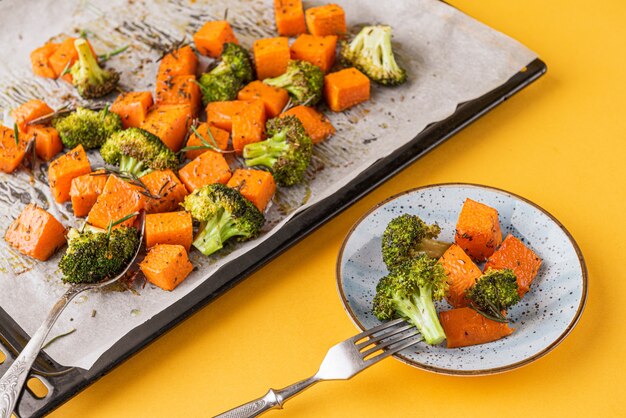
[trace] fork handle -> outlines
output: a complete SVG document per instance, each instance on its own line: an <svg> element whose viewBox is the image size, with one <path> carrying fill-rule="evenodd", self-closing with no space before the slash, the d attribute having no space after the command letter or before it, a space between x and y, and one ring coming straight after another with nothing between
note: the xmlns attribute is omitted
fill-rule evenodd
<svg viewBox="0 0 626 418"><path fill-rule="evenodd" d="M262 397L261 397L216 416L215 418L243 418L256 417L273 408L282 409L284 402L321 380L315 376L310 377L310 378L300 381L282 389L271 389Z"/></svg>

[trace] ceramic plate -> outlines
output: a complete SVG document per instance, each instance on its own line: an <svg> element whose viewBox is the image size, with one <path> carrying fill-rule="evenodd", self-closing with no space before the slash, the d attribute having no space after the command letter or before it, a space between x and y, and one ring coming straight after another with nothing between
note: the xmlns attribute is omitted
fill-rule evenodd
<svg viewBox="0 0 626 418"><path fill-rule="evenodd" d="M581 316L587 295L587 271L579 248L569 233L554 217L530 201L505 191L483 186L464 184L443 184L414 189L390 198L373 208L360 219L347 235L339 255L337 266L337 277L339 292L347 312L360 329L364 330L381 323L370 311L377 281L387 273L380 251L382 234L390 219L404 213L416 214L428 223L437 223L443 228L439 239L453 242L456 221L464 201L467 197L498 209L503 237L510 233L520 239L542 258L543 263L529 291L519 304L510 309L511 326L517 329L512 335L491 343L462 348L445 349L445 342L438 347L420 343L394 356L398 359L419 368L439 373L458 375L482 375L507 371L529 363L549 352L567 336ZM445 301L437 304L440 311L451 308Z"/></svg>

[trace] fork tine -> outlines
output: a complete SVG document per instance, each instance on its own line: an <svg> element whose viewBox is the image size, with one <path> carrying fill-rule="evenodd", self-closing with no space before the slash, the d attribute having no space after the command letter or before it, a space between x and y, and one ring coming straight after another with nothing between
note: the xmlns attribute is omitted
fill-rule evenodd
<svg viewBox="0 0 626 418"><path fill-rule="evenodd" d="M371 358L364 361L365 367L369 367L373 364L409 347L423 340L420 334L415 334L393 343L396 344L403 340L408 340L395 347L387 350Z"/></svg>
<svg viewBox="0 0 626 418"><path fill-rule="evenodd" d="M390 331L380 335L372 336L371 335L369 339L355 345L360 350L372 344L376 344L385 339L395 335L402 332L403 332L415 327L409 323L405 325L395 329L391 329Z"/></svg>
<svg viewBox="0 0 626 418"><path fill-rule="evenodd" d="M386 329L394 326L405 321L401 318L399 318L385 323L365 331L351 338L352 341L355 342L360 340L364 338L375 334Z"/></svg>
<svg viewBox="0 0 626 418"><path fill-rule="evenodd" d="M375 345L367 350L360 353L362 358L366 358L369 355L375 352L385 348L389 347L405 340L405 339L413 337L419 333L415 328L409 333L395 333L400 334L392 338L385 339L380 343Z"/></svg>

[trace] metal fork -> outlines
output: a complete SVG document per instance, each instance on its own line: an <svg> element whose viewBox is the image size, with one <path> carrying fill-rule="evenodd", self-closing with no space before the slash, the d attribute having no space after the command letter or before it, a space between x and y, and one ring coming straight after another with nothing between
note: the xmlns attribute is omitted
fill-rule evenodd
<svg viewBox="0 0 626 418"><path fill-rule="evenodd" d="M216 416L216 418L234 418L255 417L271 409L277 408L281 409L286 401L316 383L325 380L346 380L379 361L408 347L422 340L421 336L413 326L408 324L400 318L365 331L330 348L325 357L317 373L311 377L298 382L285 388L276 390L270 389L264 396L247 403Z"/></svg>
<svg viewBox="0 0 626 418"><path fill-rule="evenodd" d="M55 304L42 324L33 335L28 343L0 380L0 418L10 418L31 368L44 344L46 338L60 314L69 304L73 298L82 292L99 288L112 284L124 276L135 262L142 246L144 234L145 214L142 210L137 217L136 223L139 233L139 245L132 259L121 273L115 277L95 283L79 284L72 284Z"/></svg>

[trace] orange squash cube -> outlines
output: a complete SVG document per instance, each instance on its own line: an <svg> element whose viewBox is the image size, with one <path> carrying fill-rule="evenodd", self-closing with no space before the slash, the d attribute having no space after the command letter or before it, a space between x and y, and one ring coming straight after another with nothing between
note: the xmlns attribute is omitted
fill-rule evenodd
<svg viewBox="0 0 626 418"><path fill-rule="evenodd" d="M174 152L178 152L181 148L193 118L190 105L177 105L163 104L157 106L150 111L141 125L141 128L159 137L165 145Z"/></svg>
<svg viewBox="0 0 626 418"><path fill-rule="evenodd" d="M207 120L208 123L221 129L231 132L232 128L232 116L243 109L247 105L248 101L235 100L233 101L221 101L211 102L206 106Z"/></svg>
<svg viewBox="0 0 626 418"><path fill-rule="evenodd" d="M494 341L507 336L513 333L515 329L510 327L508 323L502 323L488 319L471 308L466 307L445 311L440 313L440 321L446 335L446 340L447 348L455 348L487 343Z"/></svg>
<svg viewBox="0 0 626 418"><path fill-rule="evenodd" d="M241 155L245 145L261 141L264 139L265 125L266 120L265 107L262 101L257 100L248 103L243 109L236 113L232 118L232 139L233 147L237 154Z"/></svg>
<svg viewBox="0 0 626 418"><path fill-rule="evenodd" d="M498 270L501 269L512 269L517 278L518 292L521 298L530 290L530 286L537 274L542 262L541 258L521 241L509 233L498 249L490 256L485 265L485 270L490 269Z"/></svg>
<svg viewBox="0 0 626 418"><path fill-rule="evenodd" d="M211 145L214 145L213 140L220 150L228 150L228 143L230 135L229 132L214 126L210 126L208 123L204 122L198 125L195 132L190 135L185 147L204 146L201 138L196 135L196 131L207 142ZM209 148L205 148L186 151L186 159L193 160L203 153L210 150Z"/></svg>
<svg viewBox="0 0 626 418"><path fill-rule="evenodd" d="M165 55L160 62L158 71L158 75L171 76L169 77L189 75L196 75L198 60L196 55L192 48L187 45Z"/></svg>
<svg viewBox="0 0 626 418"><path fill-rule="evenodd" d="M228 187L237 188L244 197L249 200L262 212L263 212L272 198L276 190L276 185L272 174L266 171L250 169L237 169L227 184Z"/></svg>
<svg viewBox="0 0 626 418"><path fill-rule="evenodd" d="M52 194L56 202L61 203L66 202L70 200L70 193L71 183L73 179L84 174L91 173L91 168L89 160L82 145L78 145L77 147L65 154L52 161L48 168L48 179Z"/></svg>
<svg viewBox="0 0 626 418"><path fill-rule="evenodd" d="M100 171L82 175L71 180L70 196L74 213L76 217L82 217L87 216L95 203L98 197L103 191L109 175L105 175L103 171Z"/></svg>
<svg viewBox="0 0 626 418"><path fill-rule="evenodd" d="M318 66L324 73L328 72L334 64L336 51L337 40L337 36L332 35L326 36L316 36L308 34L301 34L290 47L291 54L291 58L295 60L307 61L314 65Z"/></svg>
<svg viewBox="0 0 626 418"><path fill-rule="evenodd" d="M179 245L159 244L151 248L144 259L140 264L140 268L147 280L151 283L165 290L170 291L174 290L180 283L182 283L193 269L193 267L183 246Z"/></svg>
<svg viewBox="0 0 626 418"><path fill-rule="evenodd" d="M12 246L22 253L42 261L49 259L58 249L64 245L66 241L65 234L65 227L49 213L36 205L31 203L25 207L18 217L11 224L5 234L5 240Z"/></svg>
<svg viewBox="0 0 626 418"><path fill-rule="evenodd" d="M156 93L156 101L157 105L164 104L186 104L190 106L191 114L195 117L197 116L201 107L201 100L202 94L199 86L196 82L196 78L194 75L168 76L160 74L157 78Z"/></svg>
<svg viewBox="0 0 626 418"><path fill-rule="evenodd" d="M301 0L274 0L275 21L278 33L282 36L293 36L307 32L306 31L306 27L302 2Z"/></svg>
<svg viewBox="0 0 626 418"><path fill-rule="evenodd" d="M206 23L194 34L193 39L196 47L199 53L206 56L217 58L221 55L224 43L239 43L230 25L227 21L211 21Z"/></svg>
<svg viewBox="0 0 626 418"><path fill-rule="evenodd" d="M28 138L35 141L35 149L36 155L44 161L49 161L64 149L64 148L57 130L51 126L39 125L32 125L27 128L26 134Z"/></svg>
<svg viewBox="0 0 626 418"><path fill-rule="evenodd" d="M61 44L49 42L44 45L44 46L37 48L31 52L30 56L33 73L38 76L55 79L59 76L56 72L55 72L50 63L50 58Z"/></svg>
<svg viewBox="0 0 626 418"><path fill-rule="evenodd" d="M465 201L457 222L455 234L455 243L464 249L467 254L475 260L480 262L485 260L493 254L496 249L502 242L502 235L498 218L498 214L497 210L486 205L468 198Z"/></svg>
<svg viewBox="0 0 626 418"><path fill-rule="evenodd" d="M211 151L206 151L179 170L179 175L180 179L185 185L189 193L205 185L217 183L226 184L230 178L232 174L228 165L224 157L219 153Z"/></svg>
<svg viewBox="0 0 626 418"><path fill-rule="evenodd" d="M269 119L275 117L280 113L287 103L289 99L288 93L286 90L268 85L258 80L257 80L250 83L238 92L237 98L240 100L261 100L265 106L266 115Z"/></svg>
<svg viewBox="0 0 626 418"><path fill-rule="evenodd" d="M172 170L167 169L165 170L156 170L145 175L140 178L141 182L147 187L151 195L161 197L158 199L146 197L145 209L148 214L174 211L180 208L180 204L184 199L188 193L184 185L174 173Z"/></svg>
<svg viewBox="0 0 626 418"><path fill-rule="evenodd" d="M322 36L333 35L344 36L346 33L346 23L344 10L338 4L329 4L321 6L308 8L305 13L306 24L310 33L315 36Z"/></svg>
<svg viewBox="0 0 626 418"><path fill-rule="evenodd" d="M333 135L335 132L335 128L324 114L311 107L300 105L292 108L281 114L280 117L287 116L294 116L298 118L302 124L306 132L309 136L314 144L319 143Z"/></svg>
<svg viewBox="0 0 626 418"><path fill-rule="evenodd" d="M447 282L449 286L446 296L447 301L454 307L457 308L468 306L469 302L465 295L466 290L473 286L482 273L478 267L464 251L457 244L452 244L446 251L439 260L443 267L448 278Z"/></svg>
<svg viewBox="0 0 626 418"><path fill-rule="evenodd" d="M28 138L26 134L18 133L18 142L16 145L14 129L10 129L4 126L0 125L0 171L7 173L13 172L21 163L25 155L25 151L28 144Z"/></svg>
<svg viewBox="0 0 626 418"><path fill-rule="evenodd" d="M138 212L145 208L145 196L141 193L142 189L123 180L114 175L109 175L102 192L97 198L95 203L89 213L87 220L89 224L103 229L107 229L109 225L133 213ZM132 217L114 227L124 226L132 226L136 217Z"/></svg>
<svg viewBox="0 0 626 418"><path fill-rule="evenodd" d="M330 109L336 112L340 112L358 104L368 100L370 96L370 81L368 77L355 68L348 68L343 70L325 75L324 84L324 95L327 103Z"/></svg>
<svg viewBox="0 0 626 418"><path fill-rule="evenodd" d="M188 252L191 246L193 237L192 218L190 213L182 211L171 212L146 215L145 233L146 239L146 247L150 248L156 245L161 244L182 245Z"/></svg>
<svg viewBox="0 0 626 418"><path fill-rule="evenodd" d="M260 80L267 78L275 77L285 73L290 57L290 52L288 42L288 38L284 37L257 39L253 45L253 51L257 77Z"/></svg>
<svg viewBox="0 0 626 418"><path fill-rule="evenodd" d="M18 125L19 130L25 132L27 131L27 123L40 117L45 116L54 112L54 110L41 100L33 99L10 111L10 115Z"/></svg>
<svg viewBox="0 0 626 418"><path fill-rule="evenodd" d="M153 103L152 93L147 91L142 92L129 92L120 94L108 110L119 115L122 121L123 126L125 129L131 127L139 128L146 118L150 108L152 107Z"/></svg>

